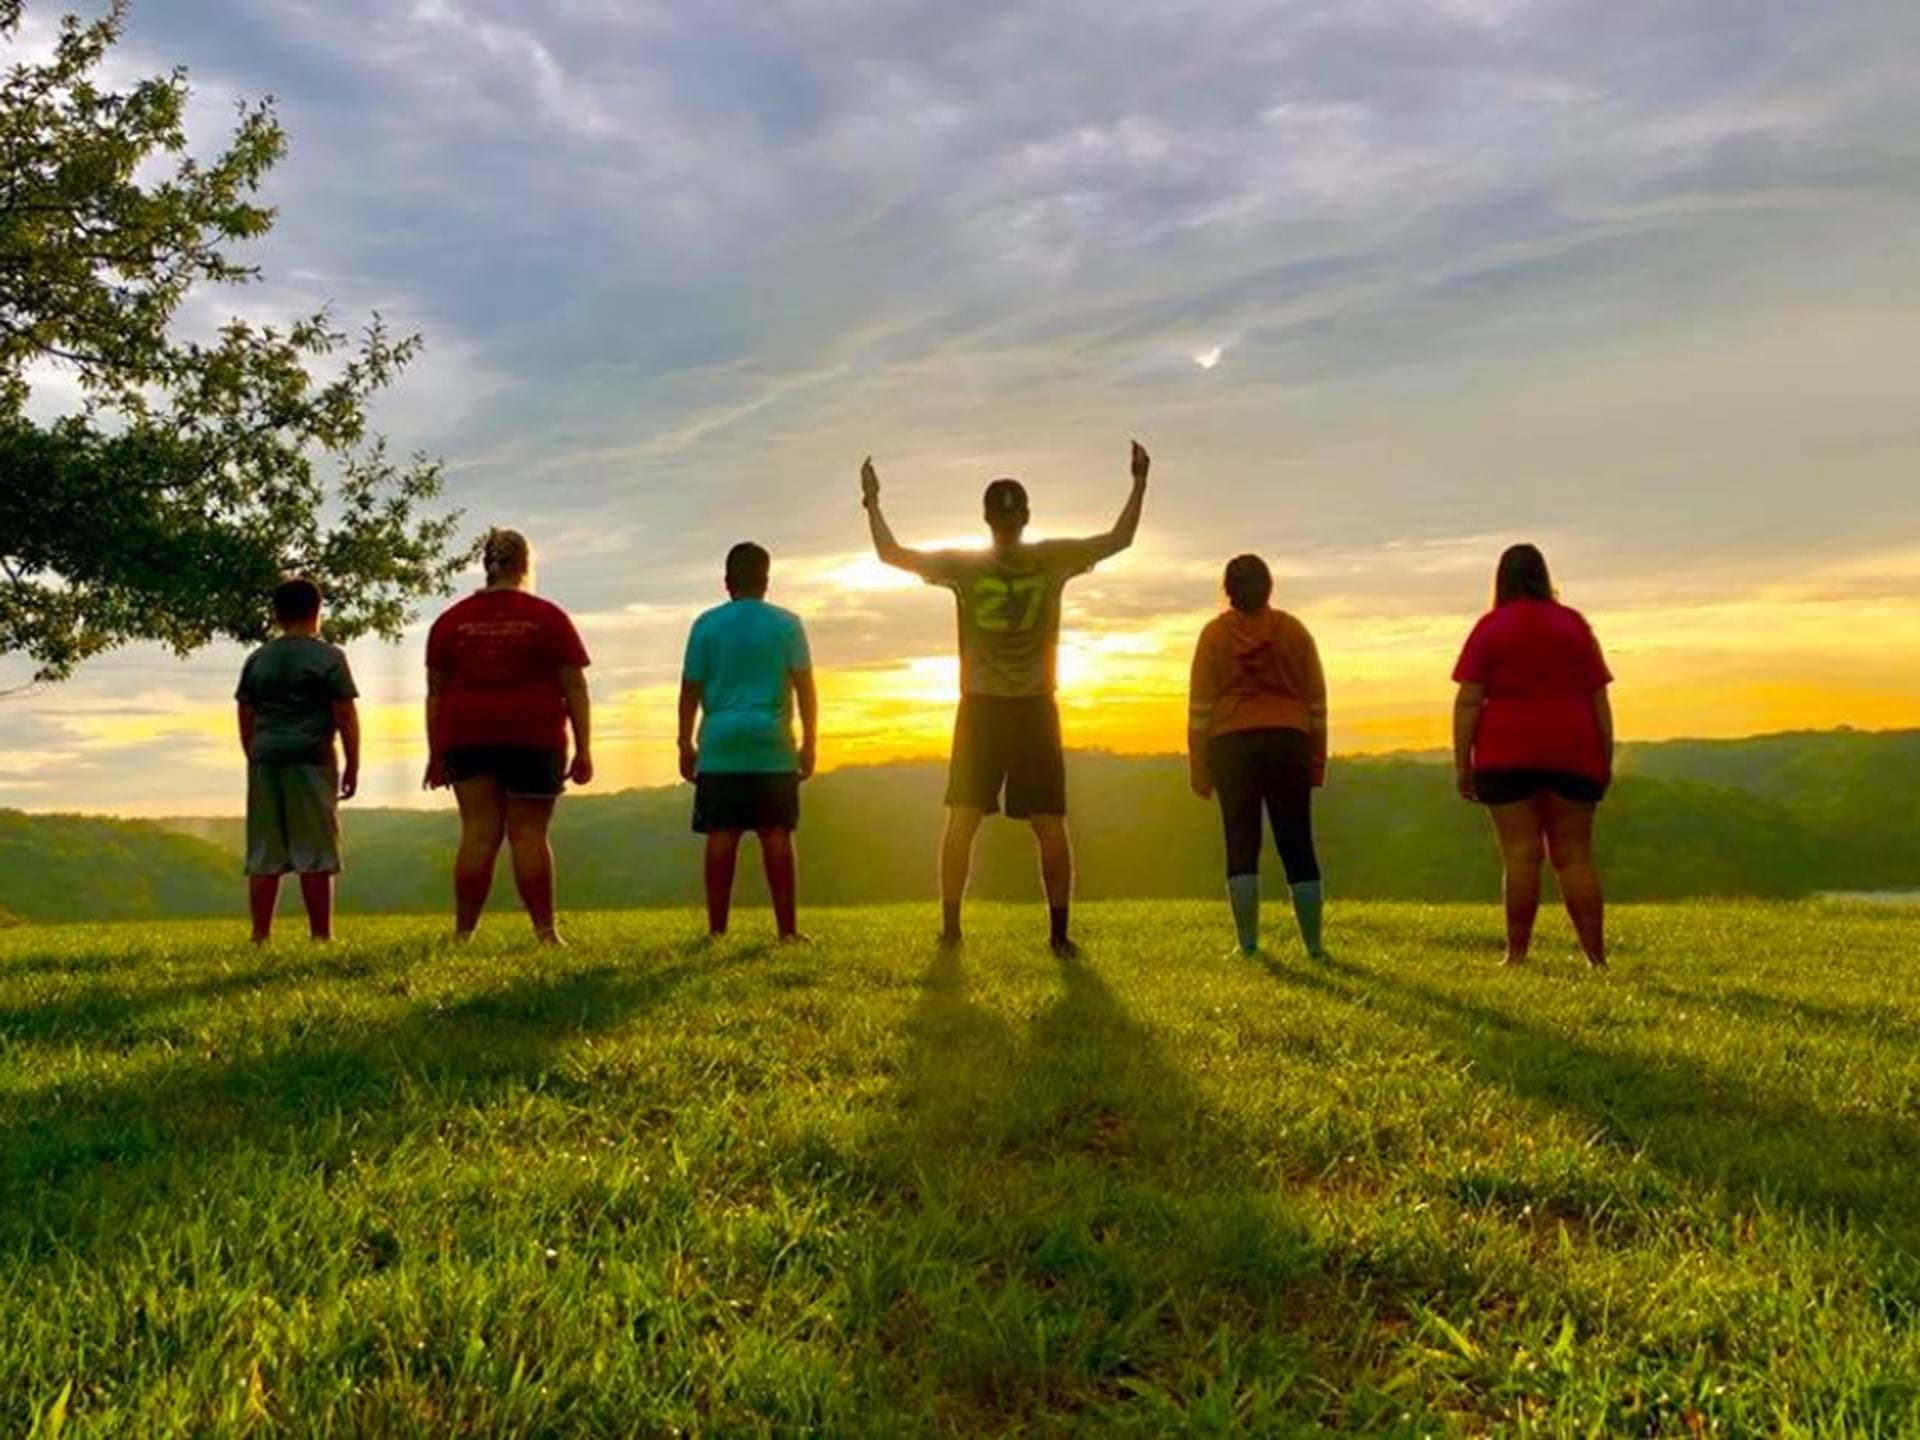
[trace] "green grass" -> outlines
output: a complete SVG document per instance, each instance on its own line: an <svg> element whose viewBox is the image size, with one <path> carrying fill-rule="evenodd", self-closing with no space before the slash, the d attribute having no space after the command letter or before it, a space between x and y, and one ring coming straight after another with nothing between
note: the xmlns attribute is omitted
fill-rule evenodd
<svg viewBox="0 0 1920 1440"><path fill-rule="evenodd" d="M1920 1428L1920 915L1890 910L1720 905L1621 909L1615 974L1594 978L1567 960L1563 922L1532 973L1496 969L1498 913L1488 908L1336 906L1331 964L1227 960L1223 906L1089 906L1086 964L1063 968L1036 945L1034 912L984 909L962 958L936 956L921 909L819 912L812 951L694 947L691 915L580 916L566 954L535 953L507 914L469 951L445 949L427 921L356 922L332 950L288 938L255 954L234 924L20 931L0 936L0 1433L471 1435L1178 1433L1902 1434Z"/></svg>

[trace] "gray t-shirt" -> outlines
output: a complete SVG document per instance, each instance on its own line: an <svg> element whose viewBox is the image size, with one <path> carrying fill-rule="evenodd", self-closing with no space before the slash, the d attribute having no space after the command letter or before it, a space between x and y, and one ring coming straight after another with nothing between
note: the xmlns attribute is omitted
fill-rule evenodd
<svg viewBox="0 0 1920 1440"><path fill-rule="evenodd" d="M262 763L332 764L333 760L334 704L356 699L357 691L344 653L337 647L311 636L283 635L261 646L245 662L234 698L256 713L251 760Z"/></svg>
<svg viewBox="0 0 1920 1440"><path fill-rule="evenodd" d="M931 553L917 569L927 583L951 589L957 600L962 694L1037 697L1055 692L1062 591L1069 580L1091 569L1110 549L1099 539L1061 540L1025 543L1002 550Z"/></svg>

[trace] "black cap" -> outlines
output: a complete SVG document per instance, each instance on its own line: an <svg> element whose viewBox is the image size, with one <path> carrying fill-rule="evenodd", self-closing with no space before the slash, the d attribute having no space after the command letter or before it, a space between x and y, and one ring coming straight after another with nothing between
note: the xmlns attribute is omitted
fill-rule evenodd
<svg viewBox="0 0 1920 1440"><path fill-rule="evenodd" d="M1028 496L1023 485L1015 479L1001 478L990 483L984 494L984 508L989 517L1024 517L1029 514Z"/></svg>

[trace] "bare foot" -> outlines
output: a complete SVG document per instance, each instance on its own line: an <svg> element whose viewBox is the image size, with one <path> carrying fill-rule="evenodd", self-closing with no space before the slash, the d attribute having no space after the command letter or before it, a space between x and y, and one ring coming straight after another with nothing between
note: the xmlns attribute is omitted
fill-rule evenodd
<svg viewBox="0 0 1920 1440"><path fill-rule="evenodd" d="M778 936L778 943L782 946L810 946L815 943L812 936L804 932L795 931Z"/></svg>
<svg viewBox="0 0 1920 1440"><path fill-rule="evenodd" d="M1502 966L1512 968L1522 968L1528 963L1528 957L1525 953L1517 954L1509 952L1503 960Z"/></svg>

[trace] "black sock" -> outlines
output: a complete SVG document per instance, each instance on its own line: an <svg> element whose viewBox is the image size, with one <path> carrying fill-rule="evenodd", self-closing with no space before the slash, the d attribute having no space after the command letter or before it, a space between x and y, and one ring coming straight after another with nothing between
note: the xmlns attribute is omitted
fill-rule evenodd
<svg viewBox="0 0 1920 1440"><path fill-rule="evenodd" d="M1050 938L1053 943L1059 943L1068 939L1069 921L1069 907L1065 905L1049 906L1050 926Z"/></svg>
<svg viewBox="0 0 1920 1440"><path fill-rule="evenodd" d="M950 936L957 936L961 934L961 905L957 902L943 902L943 934Z"/></svg>

